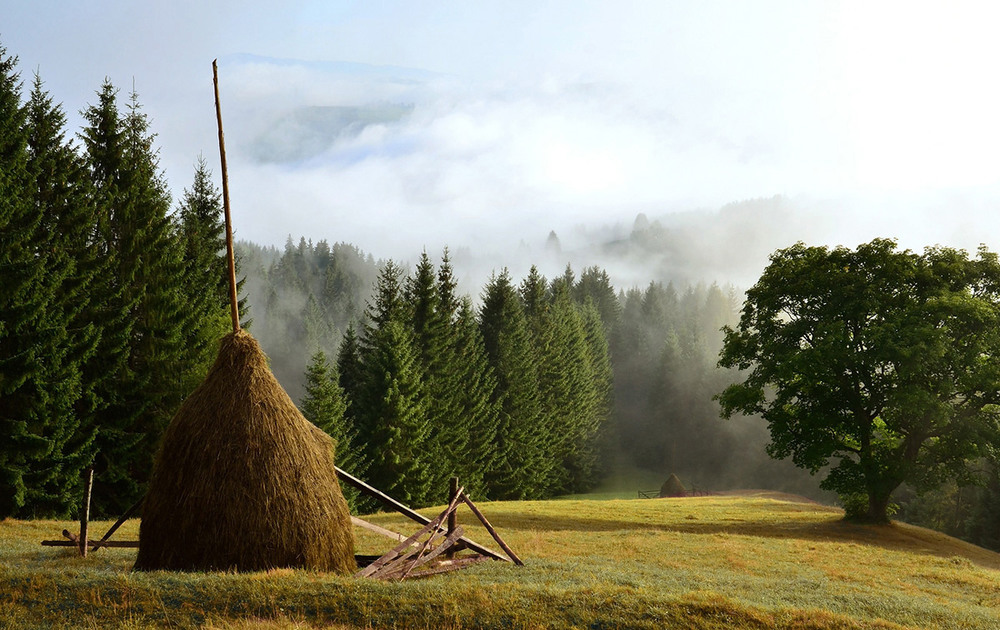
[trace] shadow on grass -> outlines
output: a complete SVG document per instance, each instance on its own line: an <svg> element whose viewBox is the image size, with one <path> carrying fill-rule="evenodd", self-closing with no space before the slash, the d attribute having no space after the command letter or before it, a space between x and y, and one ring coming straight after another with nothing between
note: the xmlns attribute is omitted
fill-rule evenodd
<svg viewBox="0 0 1000 630"><path fill-rule="evenodd" d="M888 550L916 553L948 559L957 556L963 557L985 568L1000 570L1000 554L976 546L927 529L896 522L888 525L855 524L832 514L828 520L806 522L790 519L786 522L767 520L740 519L729 522L701 521L692 513L689 521L661 523L574 517L569 516L526 514L500 519L495 524L499 529L529 531L605 532L622 531L667 532L701 535L714 535L723 534L777 539L791 539L824 543L850 543L879 547Z"/></svg>

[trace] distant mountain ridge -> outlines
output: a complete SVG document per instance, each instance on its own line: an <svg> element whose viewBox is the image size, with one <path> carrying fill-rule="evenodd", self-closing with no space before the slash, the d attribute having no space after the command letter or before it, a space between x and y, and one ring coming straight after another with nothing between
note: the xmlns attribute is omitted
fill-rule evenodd
<svg viewBox="0 0 1000 630"><path fill-rule="evenodd" d="M235 53L221 57L219 62L223 65L237 65L264 64L282 67L301 67L326 73L353 76L380 77L387 79L421 82L448 76L444 74L417 68L387 65L380 65L343 61L322 61L272 57L246 53Z"/></svg>

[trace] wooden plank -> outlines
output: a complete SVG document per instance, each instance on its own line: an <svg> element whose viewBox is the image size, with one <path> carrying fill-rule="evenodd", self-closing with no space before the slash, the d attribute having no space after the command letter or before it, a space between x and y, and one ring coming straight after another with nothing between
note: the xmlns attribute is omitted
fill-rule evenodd
<svg viewBox="0 0 1000 630"><path fill-rule="evenodd" d="M421 545L421 548L409 551L408 553L401 555L381 567L369 576L374 579L392 579L401 575L400 580L415 567L424 564L428 558L432 558L438 555L436 547L430 554L424 554L425 547ZM452 544L445 539L448 544L445 549Z"/></svg>
<svg viewBox="0 0 1000 630"><path fill-rule="evenodd" d="M422 536L430 532L430 531L439 524L432 521L419 531L408 538L367 567L357 572L353 577L368 577L382 566L394 560L398 555L409 547Z"/></svg>
<svg viewBox="0 0 1000 630"><path fill-rule="evenodd" d="M457 526L455 530L450 534L434 549L428 553L417 558L401 575L399 579L406 579L408 575L412 572L414 568L427 564L445 552L451 553L451 550L458 538L462 537L463 529L461 526ZM452 560L452 555L447 557Z"/></svg>
<svg viewBox="0 0 1000 630"><path fill-rule="evenodd" d="M457 505L457 501L452 504L443 512L437 517L426 525L419 531L408 538L393 549L388 552L381 558L367 567L356 573L354 577L369 577L384 566L397 560L401 553L414 542L424 535L433 532L428 540L418 552L421 553L423 548L427 545L434 535L440 528L440 524L452 510L456 509Z"/></svg>
<svg viewBox="0 0 1000 630"><path fill-rule="evenodd" d="M95 551L103 546L109 546L105 544L108 540L120 527L142 504L145 497L143 497L129 508L112 526L103 536L97 545L94 545L92 551Z"/></svg>
<svg viewBox="0 0 1000 630"><path fill-rule="evenodd" d="M369 522L354 516L351 516L351 520L354 525L375 533L395 540L398 542L405 540L406 536L404 535ZM417 543L413 543L413 546L417 546Z"/></svg>
<svg viewBox="0 0 1000 630"><path fill-rule="evenodd" d="M449 489L449 499L453 500L458 496L459 478L454 476L450 478ZM449 537L457 528L457 511L453 511L448 518L448 526L447 530ZM453 556L455 552L449 552L448 558Z"/></svg>
<svg viewBox="0 0 1000 630"><path fill-rule="evenodd" d="M429 523L430 519L420 514L396 500L346 472L336 466L336 471L340 480L345 482L362 492L378 500L388 507L421 524ZM511 559L482 545L464 537L460 540L470 549L497 560L509 561Z"/></svg>
<svg viewBox="0 0 1000 630"><path fill-rule="evenodd" d="M512 561L519 566L523 566L523 562L519 558L502 539L483 514L467 496L463 496L464 501L483 524L494 539L509 556Z"/></svg>
<svg viewBox="0 0 1000 630"><path fill-rule="evenodd" d="M95 540L89 540L88 545L92 550L98 546L105 547L128 548L139 548L139 541L108 541L102 542ZM80 547L79 539L74 535L74 540L45 540L41 541L41 546L60 547Z"/></svg>
<svg viewBox="0 0 1000 630"><path fill-rule="evenodd" d="M410 568L416 565L421 557L434 539L439 530L437 527L431 528L429 536L418 549L399 556L380 567L378 571L371 572L368 577L376 577L376 574L382 571L391 572L395 571L399 565L408 561L415 556ZM457 508L458 501L465 488L462 488L443 512L434 519L433 523L440 523L445 521Z"/></svg>
<svg viewBox="0 0 1000 630"><path fill-rule="evenodd" d="M407 578L412 579L418 579L457 570L463 569L474 564L484 561L494 559L481 555L476 555L450 560L446 560L432 568L423 570L418 573L412 574Z"/></svg>

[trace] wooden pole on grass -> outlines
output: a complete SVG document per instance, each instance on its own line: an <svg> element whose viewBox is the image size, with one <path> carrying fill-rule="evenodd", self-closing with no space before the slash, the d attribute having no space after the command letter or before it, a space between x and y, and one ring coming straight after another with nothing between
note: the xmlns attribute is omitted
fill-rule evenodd
<svg viewBox="0 0 1000 630"><path fill-rule="evenodd" d="M229 276L232 324L234 333L239 332L241 328L239 318L237 289L230 203L226 157L221 109L219 95L217 60L213 60L213 78L220 150L223 193L225 216L227 253Z"/></svg>
<svg viewBox="0 0 1000 630"><path fill-rule="evenodd" d="M84 472L85 477L84 486L84 498L80 513L80 520L81 526L79 540L79 548L81 557L86 557L88 550L88 531L90 508L94 471L93 466L89 466Z"/></svg>
<svg viewBox="0 0 1000 630"><path fill-rule="evenodd" d="M459 490L459 480L457 476L450 477L449 502L457 502ZM452 511L449 515L447 521L448 522L447 531L448 536L450 536L457 530L457 511ZM447 553L446 557L450 559L455 555L454 550L450 549Z"/></svg>

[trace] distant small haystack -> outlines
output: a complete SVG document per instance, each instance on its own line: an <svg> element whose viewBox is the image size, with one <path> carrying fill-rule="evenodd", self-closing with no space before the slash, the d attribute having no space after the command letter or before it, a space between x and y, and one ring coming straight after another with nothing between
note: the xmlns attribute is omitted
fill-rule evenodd
<svg viewBox="0 0 1000 630"><path fill-rule="evenodd" d="M667 480L661 487L659 494L659 498L674 497L683 497L687 496L687 491L679 479L675 474L671 474Z"/></svg>
<svg viewBox="0 0 1000 630"><path fill-rule="evenodd" d="M241 330L223 338L218 356L204 382L185 400L164 434L143 508L136 570L265 570L280 567L300 567L347 573L356 569L350 515L335 474L333 440L304 418L270 371L265 356L253 336Z"/></svg>

